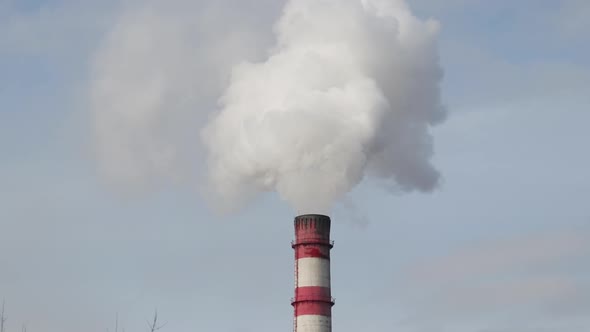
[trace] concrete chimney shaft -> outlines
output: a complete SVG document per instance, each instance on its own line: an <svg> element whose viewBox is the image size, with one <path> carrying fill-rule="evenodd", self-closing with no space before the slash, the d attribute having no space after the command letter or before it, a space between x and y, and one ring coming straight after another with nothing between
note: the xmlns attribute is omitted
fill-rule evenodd
<svg viewBox="0 0 590 332"><path fill-rule="evenodd" d="M335 304L331 296L330 275L330 249L334 246L330 238L330 227L331 221L328 216L311 214L298 216L294 220L295 232L295 239L292 243L295 253L295 297L291 300L294 308L294 332L331 332L331 307Z"/></svg>

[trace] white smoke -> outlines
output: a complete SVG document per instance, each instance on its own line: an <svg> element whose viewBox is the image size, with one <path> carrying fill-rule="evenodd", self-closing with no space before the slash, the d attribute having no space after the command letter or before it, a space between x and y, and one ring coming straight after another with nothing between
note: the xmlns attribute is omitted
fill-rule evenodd
<svg viewBox="0 0 590 332"><path fill-rule="evenodd" d="M195 12L187 10L173 13L152 7L124 16L108 35L93 64L92 101L96 121L98 150L102 168L111 178L139 183L154 179L175 178L188 169L198 168L198 139L203 143L207 162L208 194L224 209L233 208L263 192L275 191L299 212L326 212L368 174L402 191L429 191L436 187L440 175L429 162L433 152L430 127L443 119L445 112L440 102L439 85L442 75L438 62L436 41L438 30L437 22L416 19L402 0L289 0L275 26L275 44L263 58L259 51L264 37L244 31L235 18L217 17L216 29L207 28L206 14L191 20Z"/></svg>
<svg viewBox="0 0 590 332"><path fill-rule="evenodd" d="M233 68L230 84L220 100L221 109L206 127L202 136L207 148L211 188L218 197L230 202L249 197L260 191L275 191L300 212L327 212L333 204L362 180L365 175L372 175L386 180L405 191L417 190L428 191L437 185L439 175L429 162L433 152L429 128L444 118L444 110L440 103L438 84L442 76L438 63L436 48L437 24L431 21L423 22L413 16L403 1L371 0L291 0L276 26L277 42L266 61L259 63L245 62Z"/></svg>
<svg viewBox="0 0 590 332"><path fill-rule="evenodd" d="M232 65L244 59L256 58L261 51L264 36L256 32L249 16L226 10L232 4L231 0L192 1L184 0L170 0L165 2L154 0L123 8L94 55L91 65L90 98L96 132L96 147L100 171L105 177L125 190L146 189L171 181L181 183L195 179L194 170L201 166L203 153L199 151L199 132L210 113L215 110L217 100L225 87Z"/></svg>

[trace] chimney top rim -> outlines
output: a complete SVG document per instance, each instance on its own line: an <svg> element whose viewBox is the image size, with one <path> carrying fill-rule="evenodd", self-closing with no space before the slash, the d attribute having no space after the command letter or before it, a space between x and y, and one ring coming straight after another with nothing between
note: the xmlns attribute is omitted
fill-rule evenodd
<svg viewBox="0 0 590 332"><path fill-rule="evenodd" d="M321 217L330 219L331 218L327 215L321 214L303 214L301 215L297 215L295 218L310 217Z"/></svg>

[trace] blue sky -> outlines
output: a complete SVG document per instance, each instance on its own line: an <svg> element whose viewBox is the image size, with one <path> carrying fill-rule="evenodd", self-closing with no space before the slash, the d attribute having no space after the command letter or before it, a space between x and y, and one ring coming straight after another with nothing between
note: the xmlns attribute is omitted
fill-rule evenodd
<svg viewBox="0 0 590 332"><path fill-rule="evenodd" d="M372 180L365 181L350 194L355 216L341 203L333 213L333 259L334 329L338 331L469 332L582 332L590 329L590 177L589 134L590 76L590 4L585 0L539 1L417 0L408 2L418 16L437 19L442 27L439 44L444 77L441 93L450 113L448 119L434 129L435 151L434 163L444 176L442 186L429 194L391 194ZM292 219L294 212L274 194L264 195L236 215L216 216L192 185L158 185L155 190L124 193L102 178L95 157L92 116L86 103L90 64L106 33L119 21L120 13L140 9L141 2L41 1L0 0L0 297L6 300L9 332L26 323L29 331L111 331L116 312L127 331L141 331L156 306L170 331L271 331L291 328L292 264ZM278 17L282 1L223 1L213 8L256 34L258 45L272 44L271 24ZM196 13L212 7L209 1L189 3L171 0L170 10L188 5Z"/></svg>

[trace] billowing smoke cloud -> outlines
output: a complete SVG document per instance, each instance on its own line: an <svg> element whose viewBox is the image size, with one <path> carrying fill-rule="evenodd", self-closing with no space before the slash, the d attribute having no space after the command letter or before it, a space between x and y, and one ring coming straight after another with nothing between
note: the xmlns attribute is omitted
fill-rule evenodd
<svg viewBox="0 0 590 332"><path fill-rule="evenodd" d="M161 10L147 9L131 15L113 29L96 58L92 90L98 135L98 146L103 168L110 177L138 182L154 178L173 177L185 170L198 168L199 157L207 162L207 192L223 209L231 209L263 192L275 191L299 212L326 212L367 175L403 191L429 191L437 186L439 175L430 162L433 152L430 128L444 118L445 112L440 102L439 85L442 75L438 62L436 43L438 27L436 22L416 19L402 0L290 0L274 28L274 46L264 55L259 46L266 37L248 33L234 34L244 28L213 31L204 24L190 24L191 11L183 11L181 17L162 17ZM227 27L237 20L221 19ZM202 142L204 152L197 152Z"/></svg>
<svg viewBox="0 0 590 332"><path fill-rule="evenodd" d="M245 59L255 59L263 54L266 37L254 21L252 9L241 7L241 2L230 0L212 0L202 1L172 0L164 1L141 1L122 9L96 51L91 64L90 87L90 99L96 134L96 147L100 171L106 178L124 190L146 190L168 182L183 183L193 180L202 162L203 154L200 150L199 133L210 114L216 109L217 100L225 87L232 65Z"/></svg>
<svg viewBox="0 0 590 332"><path fill-rule="evenodd" d="M217 195L230 201L262 191L275 191L300 212L324 212L368 174L388 180L403 190L431 190L436 186L439 175L429 162L433 152L429 127L444 118L444 111L440 104L438 84L441 78L436 49L437 23L423 22L412 16L404 1L370 0L291 0L276 26L277 43L266 61L258 63L246 62L234 67L229 86L220 100L221 109L203 131L203 138L209 153L209 170L212 188Z"/></svg>

